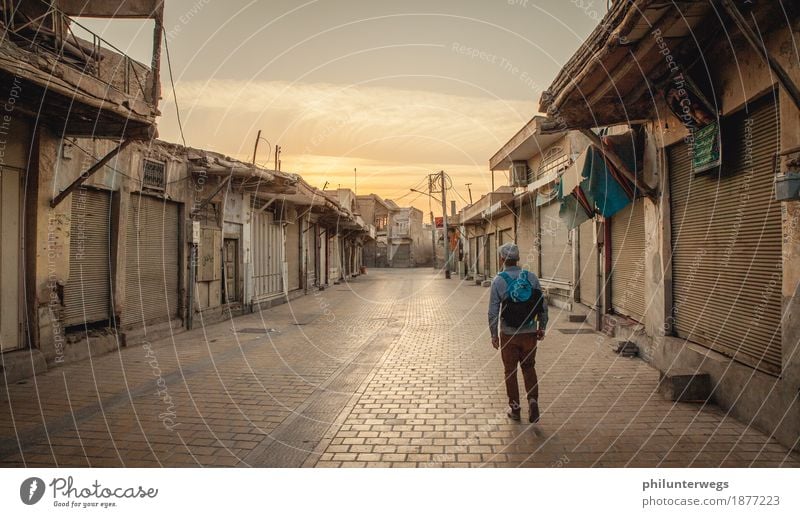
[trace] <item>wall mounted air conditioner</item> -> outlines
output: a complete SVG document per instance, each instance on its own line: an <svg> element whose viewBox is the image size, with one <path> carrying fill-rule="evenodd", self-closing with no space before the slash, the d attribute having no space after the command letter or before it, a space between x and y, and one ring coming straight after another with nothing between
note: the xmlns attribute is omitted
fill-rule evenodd
<svg viewBox="0 0 800 517"><path fill-rule="evenodd" d="M528 168L527 161L521 160L515 160L511 162L510 171L511 186L519 187L520 186L526 186L528 182Z"/></svg>

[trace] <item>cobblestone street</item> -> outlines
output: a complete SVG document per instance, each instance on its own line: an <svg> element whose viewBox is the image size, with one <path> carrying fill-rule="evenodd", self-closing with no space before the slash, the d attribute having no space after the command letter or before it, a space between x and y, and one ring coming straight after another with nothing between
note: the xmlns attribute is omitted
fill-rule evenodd
<svg viewBox="0 0 800 517"><path fill-rule="evenodd" d="M622 359L611 351L610 340L597 333L568 333L587 324L569 322L566 314L551 306L551 325L536 357L541 387L542 419L538 426L506 420L501 360L490 344L485 322L489 290L453 279L445 280L428 269L370 270L366 276L261 312L203 327L140 346L69 365L6 387L0 415L0 463L4 466L317 466L321 467L526 466L800 466L800 459L765 435L727 416L717 408L667 402L655 391L658 373L639 359Z"/></svg>

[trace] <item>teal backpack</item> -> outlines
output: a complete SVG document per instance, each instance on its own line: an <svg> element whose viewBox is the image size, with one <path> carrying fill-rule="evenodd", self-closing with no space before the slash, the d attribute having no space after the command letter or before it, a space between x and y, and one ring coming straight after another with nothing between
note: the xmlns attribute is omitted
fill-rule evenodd
<svg viewBox="0 0 800 517"><path fill-rule="evenodd" d="M505 298L501 304L501 313L503 321L508 327L519 328L530 327L534 325L539 315L543 312L544 304L544 298L541 290L533 287L529 280L527 271L522 270L517 278L513 279L506 271L498 273L505 281L507 285Z"/></svg>

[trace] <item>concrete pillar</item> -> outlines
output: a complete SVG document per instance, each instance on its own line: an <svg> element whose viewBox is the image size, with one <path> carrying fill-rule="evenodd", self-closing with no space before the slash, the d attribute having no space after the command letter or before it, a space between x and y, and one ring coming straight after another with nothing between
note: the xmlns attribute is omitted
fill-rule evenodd
<svg viewBox="0 0 800 517"><path fill-rule="evenodd" d="M785 421L779 430L778 438L784 443L800 447L797 440L800 435L800 402L797 395L800 390L800 201L782 202L783 243L782 248L782 300L783 304L782 335L782 384L781 389L785 407ZM800 112L782 88L780 94L781 122L781 150L796 148L800 143ZM783 157L781 161L781 170L786 171L790 161L800 159L800 151ZM797 165L792 165L793 170L800 169Z"/></svg>

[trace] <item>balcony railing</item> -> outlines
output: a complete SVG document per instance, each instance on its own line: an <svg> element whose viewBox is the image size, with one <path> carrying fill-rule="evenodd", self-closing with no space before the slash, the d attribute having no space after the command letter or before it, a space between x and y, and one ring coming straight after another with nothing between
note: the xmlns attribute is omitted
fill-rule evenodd
<svg viewBox="0 0 800 517"><path fill-rule="evenodd" d="M150 68L132 59L119 49L60 10L51 2L43 0L27 0L21 3L17 0L0 0L0 5L3 37L20 48L41 57L53 59L97 80L128 96L140 99L150 105L156 105L158 98L157 73L153 73ZM92 39L86 41L75 34L74 28L79 28Z"/></svg>

